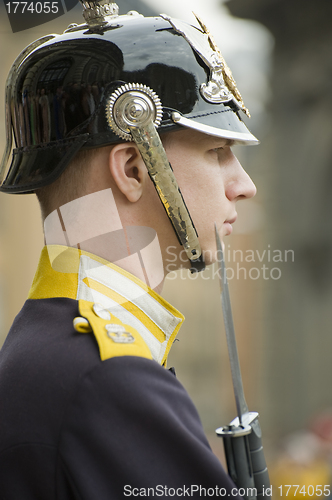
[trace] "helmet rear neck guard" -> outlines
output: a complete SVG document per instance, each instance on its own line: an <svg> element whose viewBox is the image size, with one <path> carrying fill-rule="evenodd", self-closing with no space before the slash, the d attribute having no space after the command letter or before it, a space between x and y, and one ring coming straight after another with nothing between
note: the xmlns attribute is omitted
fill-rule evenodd
<svg viewBox="0 0 332 500"><path fill-rule="evenodd" d="M200 29L164 15L154 18L145 18L134 11L119 17L116 4L103 0L81 0L84 8L83 14L87 24L69 26L62 35L50 35L34 42L17 58L7 79L6 105L7 145L0 168L0 190L9 193L28 193L54 182L61 174L78 151L131 140L136 143L179 240L183 246L194 270L202 270L204 265L197 234L161 142L159 133L176 131L186 127L211 135L232 140L236 144L258 144L257 140L250 132L240 117L241 110L248 114L229 69L207 28L198 18ZM16 144L9 167L8 163L13 133Z"/></svg>

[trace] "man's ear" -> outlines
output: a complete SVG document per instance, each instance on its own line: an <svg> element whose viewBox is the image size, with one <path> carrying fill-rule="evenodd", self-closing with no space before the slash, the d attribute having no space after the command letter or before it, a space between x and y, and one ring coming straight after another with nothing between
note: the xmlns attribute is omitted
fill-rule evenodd
<svg viewBox="0 0 332 500"><path fill-rule="evenodd" d="M109 155L109 168L113 178L118 188L126 197L131 202L135 202L139 200L142 194L145 182L148 175L146 167L138 150L135 144L131 142L119 144L113 147Z"/></svg>

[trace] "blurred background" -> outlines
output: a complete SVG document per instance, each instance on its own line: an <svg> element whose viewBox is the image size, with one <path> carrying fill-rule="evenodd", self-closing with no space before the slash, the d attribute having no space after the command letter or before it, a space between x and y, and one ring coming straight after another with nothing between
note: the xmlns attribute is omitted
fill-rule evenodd
<svg viewBox="0 0 332 500"><path fill-rule="evenodd" d="M247 126L262 141L259 147L234 148L238 157L257 185L258 193L255 199L239 205L239 217L231 237L226 240L225 256L227 261L234 318L246 395L250 410L259 412L264 438L264 444L276 493L280 493L277 487L284 484L331 485L332 443L332 334L332 232L330 220L332 213L332 91L332 32L331 28L332 4L330 0L320 0L318 4L308 0L182 0L118 0L121 15L134 9L147 16L162 12L195 23L192 10L201 16L212 32L234 76L252 117ZM186 272L172 273L167 279L163 295L187 317L171 353L169 366L175 365L178 377L187 389L197 406L212 447L223 461L222 443L214 434L214 429L230 422L236 415L221 309L216 269L212 268L197 276ZM11 324L26 298L43 244L43 237L37 200L31 195L0 195L0 344L4 341ZM60 33L72 22L82 22L80 5L56 20L43 25L13 34L2 3L0 7L0 95L4 96L5 81L12 62L20 51L33 40L47 33ZM0 150L5 147L4 102L3 96L0 102Z"/></svg>

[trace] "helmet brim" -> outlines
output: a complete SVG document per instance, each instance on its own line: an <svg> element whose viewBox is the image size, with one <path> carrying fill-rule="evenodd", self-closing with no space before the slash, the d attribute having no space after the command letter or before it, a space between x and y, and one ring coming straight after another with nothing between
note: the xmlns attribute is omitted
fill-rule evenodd
<svg viewBox="0 0 332 500"><path fill-rule="evenodd" d="M211 114L202 114L194 116L186 117L177 112L172 113L172 120L177 124L212 136L228 139L234 141L234 145L258 145L260 141L250 132L243 121L239 118L237 114L233 112L227 113L222 111Z"/></svg>

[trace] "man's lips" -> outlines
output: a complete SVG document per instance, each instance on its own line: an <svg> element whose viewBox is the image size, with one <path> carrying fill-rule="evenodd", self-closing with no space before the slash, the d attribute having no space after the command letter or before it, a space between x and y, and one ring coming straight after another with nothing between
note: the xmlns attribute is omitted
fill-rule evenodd
<svg viewBox="0 0 332 500"><path fill-rule="evenodd" d="M226 233L226 235L230 235L232 233L233 229L232 224L236 221L237 217L237 213L233 218L229 219L226 220L223 225L225 229Z"/></svg>
<svg viewBox="0 0 332 500"><path fill-rule="evenodd" d="M228 219L224 222L227 223L231 224L235 223L236 219L237 221L237 214L235 214L235 215L232 219Z"/></svg>

